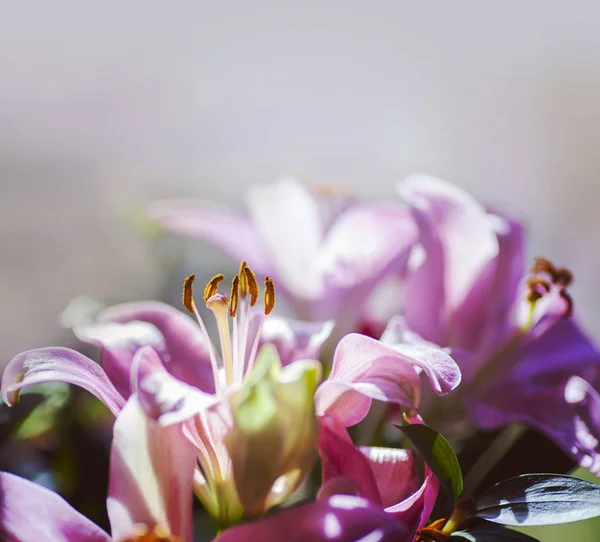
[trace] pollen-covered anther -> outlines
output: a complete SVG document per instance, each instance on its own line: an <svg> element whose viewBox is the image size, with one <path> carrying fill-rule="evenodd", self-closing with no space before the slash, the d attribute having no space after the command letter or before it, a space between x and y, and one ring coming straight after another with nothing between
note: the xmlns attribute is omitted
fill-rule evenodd
<svg viewBox="0 0 600 542"><path fill-rule="evenodd" d="M235 275L234 279L232 280L232 284L230 296L230 302L229 311L231 317L235 317L237 312L239 301L241 286L241 281L239 275Z"/></svg>
<svg viewBox="0 0 600 542"><path fill-rule="evenodd" d="M193 297L193 283L196 277L196 274L191 274L184 279L183 284L182 303L188 312L194 314L194 305L195 305Z"/></svg>
<svg viewBox="0 0 600 542"><path fill-rule="evenodd" d="M531 271L533 274L540 273L547 273L552 279L554 281L556 274L556 269L554 265L548 259L541 257L535 257L533 265Z"/></svg>
<svg viewBox="0 0 600 542"><path fill-rule="evenodd" d="M274 283L272 279L267 276L264 281L265 290L264 295L264 312L267 316L273 309L276 301Z"/></svg>
<svg viewBox="0 0 600 542"><path fill-rule="evenodd" d="M248 292L250 295L250 306L254 306L257 302L259 293L258 284L254 272L246 265L243 270L244 276L245 281Z"/></svg>
<svg viewBox="0 0 600 542"><path fill-rule="evenodd" d="M218 274L213 277L207 284L204 291L204 301L206 302L217 293L219 284L224 280L224 274Z"/></svg>
<svg viewBox="0 0 600 542"><path fill-rule="evenodd" d="M564 286L568 286L572 283L573 279L572 272L565 268L558 268L555 273L555 283L560 284Z"/></svg>
<svg viewBox="0 0 600 542"><path fill-rule="evenodd" d="M245 299L248 290L247 285L245 271L247 265L245 260L241 262L238 274L239 278L239 294L242 299Z"/></svg>

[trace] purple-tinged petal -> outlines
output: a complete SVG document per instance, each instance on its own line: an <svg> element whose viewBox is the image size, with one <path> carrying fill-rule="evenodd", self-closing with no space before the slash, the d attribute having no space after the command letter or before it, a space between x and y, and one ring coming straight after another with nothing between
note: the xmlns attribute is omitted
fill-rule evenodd
<svg viewBox="0 0 600 542"><path fill-rule="evenodd" d="M0 539L9 542L38 542L42 541L71 542L107 542L111 540L107 534L88 519L71 507L63 498L46 488L27 480L8 473L0 473Z"/></svg>
<svg viewBox="0 0 600 542"><path fill-rule="evenodd" d="M219 248L237 261L246 260L257 272L266 273L271 266L271 261L260 235L255 229L249 219L227 207L199 200L172 199L153 202L149 208L149 214L166 230L175 234L201 239Z"/></svg>
<svg viewBox="0 0 600 542"><path fill-rule="evenodd" d="M192 498L193 476L196 459L196 449L183 434L181 426L175 425L161 427L146 416L134 394L127 403L115 423L111 457L109 492L107 504L113 538L120 540L130 536L134 525L140 523L148 526L163 525L169 528L172 534L180 536L187 542L192 541Z"/></svg>
<svg viewBox="0 0 600 542"><path fill-rule="evenodd" d="M334 327L335 323L331 320L324 322L312 322L293 320L275 316L270 316L264 320L261 333L260 345L269 343L275 345L283 366L288 365L294 361L302 359L318 359L324 342L328 339Z"/></svg>
<svg viewBox="0 0 600 542"><path fill-rule="evenodd" d="M20 390L24 387L38 383L59 381L80 386L93 394L103 402L114 415L118 414L125 403L124 399L115 388L105 373L99 365L85 356L71 349L59 347L48 347L24 352L13 358L4 371L1 388L4 400L10 406L18 401Z"/></svg>
<svg viewBox="0 0 600 542"><path fill-rule="evenodd" d="M258 521L226 530L214 542L251 542L267 540L285 540L289 542L303 542L307 541L324 542L412 542L414 532L409 531L401 524L393 520L379 508L362 498L346 495L335 495L326 500L318 501L301 505L281 511Z"/></svg>
<svg viewBox="0 0 600 542"><path fill-rule="evenodd" d="M275 275L277 281L293 296L304 298L320 298L324 287L321 276L312 264L324 237L324 226L318 201L300 181L290 177L284 177L273 183L255 186L248 193L247 204L254 227L262 239L272 257L273 270L269 272L269 276ZM249 259L249 264L254 265Z"/></svg>
<svg viewBox="0 0 600 542"><path fill-rule="evenodd" d="M416 239L417 230L409 212L406 208L398 205L355 205L341 215L328 232L320 251L316 264L325 276L329 288L345 289L363 285L372 286L393 268L402 269L406 264L410 250Z"/></svg>
<svg viewBox="0 0 600 542"><path fill-rule="evenodd" d="M402 449L375 447L359 447L361 453L367 458L369 466L376 483L383 507L395 505L412 495L420 487L417 478L413 452Z"/></svg>
<svg viewBox="0 0 600 542"><path fill-rule="evenodd" d="M524 381L550 373L561 372L563 378L577 373L585 378L594 378L600 367L600 353L573 318L562 318L536 340L529 341L523 346L509 355L518 360L518 363L509 375L511 379Z"/></svg>
<svg viewBox="0 0 600 542"><path fill-rule="evenodd" d="M377 484L367 458L352 442L343 424L333 414L320 417L319 437L317 444L321 458L323 484L330 484L334 480L340 478L344 479L349 478L355 481L358 489L359 495L378 505L382 504Z"/></svg>
<svg viewBox="0 0 600 542"><path fill-rule="evenodd" d="M167 372L160 358L153 348L148 345L137 350L132 363L132 389L136 393L141 406L149 417L155 420L162 426L166 426L185 421L215 404L218 400L214 395L205 393L177 379Z"/></svg>
<svg viewBox="0 0 600 542"><path fill-rule="evenodd" d="M493 429L512 422L523 422L543 432L584 467L596 475L600 474L600 395L588 382L576 375L559 383L518 385L516 381L508 381L489 390L480 398L472 400L469 405L471 414L480 426L487 429ZM507 387L511 390L507 401Z"/></svg>
<svg viewBox="0 0 600 542"><path fill-rule="evenodd" d="M128 336L126 331L111 332L110 328L100 327L95 337L95 343L104 348L103 365L111 365L111 374L120 372L122 380L129 381L131 361L138 348L148 344L156 350L169 372L178 379L208 393L214 393L214 383L210 361L208 347L198 324L182 312L164 303L150 301L117 305L106 309L98 316L100 326L110 323L125 324L139 322L133 327L128 329L133 332ZM160 335L139 326L140 321L154 326ZM87 335L93 343L92 328L86 327ZM149 343L143 341L151 339Z"/></svg>
<svg viewBox="0 0 600 542"><path fill-rule="evenodd" d="M494 220L482 205L461 189L441 180L423 175L413 175L398 184L398 192L411 207L420 231L420 243L424 253L419 266L409 276L407 285L406 308L407 319L411 328L428 340L442 345L448 342L444 332L445 321L465 299L474 283L491 260L498 255L498 241L494 232Z"/></svg>

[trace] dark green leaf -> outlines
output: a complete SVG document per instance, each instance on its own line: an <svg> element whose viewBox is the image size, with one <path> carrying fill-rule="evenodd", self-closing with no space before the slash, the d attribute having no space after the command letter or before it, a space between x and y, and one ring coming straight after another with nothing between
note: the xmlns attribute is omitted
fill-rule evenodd
<svg viewBox="0 0 600 542"><path fill-rule="evenodd" d="M471 542L539 542L538 540L528 535L497 525L486 522L481 522L477 524L460 531L452 532L451 537L457 538L456 542L463 540Z"/></svg>
<svg viewBox="0 0 600 542"><path fill-rule="evenodd" d="M600 486L592 482L568 476L549 474L525 474L499 483L483 493L476 501L477 516L493 522L508 525L551 525L572 522L600 516Z"/></svg>
<svg viewBox="0 0 600 542"><path fill-rule="evenodd" d="M440 482L445 491L454 499L459 498L463 490L463 478L458 460L448 441L439 433L433 429L423 424L412 424L403 426L397 426L409 439L418 452L420 453Z"/></svg>

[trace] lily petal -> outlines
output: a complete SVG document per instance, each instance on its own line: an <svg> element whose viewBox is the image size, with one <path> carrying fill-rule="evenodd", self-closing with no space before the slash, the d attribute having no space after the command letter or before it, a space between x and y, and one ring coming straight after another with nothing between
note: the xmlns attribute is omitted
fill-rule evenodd
<svg viewBox="0 0 600 542"><path fill-rule="evenodd" d="M186 542L192 541L192 498L193 476L196 459L196 450L182 432L181 426L175 425L161 427L146 416L134 394L129 400L114 425L114 437L111 452L109 495L107 503L113 538L120 540L130 536L134 525L140 522L150 527L161 525L168 527L173 535L181 536Z"/></svg>
<svg viewBox="0 0 600 542"><path fill-rule="evenodd" d="M398 184L397 189L405 201L410 205L420 231L420 243L424 252L422 260L409 277L406 290L406 314L410 327L426 339L439 344L448 344L444 329L445 321L464 300L473 284L489 262L498 255L498 242L493 229L493 221L484 207L467 193L445 181L424 175L413 175Z"/></svg>
<svg viewBox="0 0 600 542"><path fill-rule="evenodd" d="M164 303L148 301L144 302L122 304L107 308L98 315L98 327L90 326L76 330L80 337L105 349L102 361L111 377L119 373L119 382L129 382L131 361L138 348L147 345L152 346L160 356L168 371L176 378L208 393L214 393L214 384L208 351L208 346L198 325L184 313ZM141 322L152 325L155 329L140 325ZM116 328L113 324L124 324L124 328Z"/></svg>
<svg viewBox="0 0 600 542"><path fill-rule="evenodd" d="M89 358L71 349L59 347L48 347L24 352L13 358L4 371L1 386L3 398L8 405L13 405L18 401L20 390L24 387L34 384L59 381L80 386L93 394L103 402L114 415L118 414L125 403L125 399L118 392L100 366Z"/></svg>
<svg viewBox="0 0 600 542"><path fill-rule="evenodd" d="M278 317L273 315L264 320L261 332L260 344L274 344L281 359L282 366L286 366L294 361L302 359L318 359L323 345L330 335L335 325L333 320L322 322L311 322Z"/></svg>
<svg viewBox="0 0 600 542"><path fill-rule="evenodd" d="M53 541L70 542L108 542L112 539L100 528L69 505L63 498L46 488L27 480L11 474L2 472L0 476L0 539L8 541L23 542Z"/></svg>
<svg viewBox="0 0 600 542"><path fill-rule="evenodd" d="M324 286L320 277L314 268L313 261L321 244L324 234L324 225L317 200L301 182L291 177L282 177L276 183L254 186L248 194L247 202L252 222L272 257L272 264L279 282L292 296L318 298L322 295Z"/></svg>
<svg viewBox="0 0 600 542"><path fill-rule="evenodd" d="M352 442L344 426L336 416L329 414L319 418L319 429L318 448L321 459L324 488L328 486L337 479L352 479L356 484L358 495L367 499L371 502L382 506L382 501L377 482L369 465L368 458Z"/></svg>
<svg viewBox="0 0 600 542"><path fill-rule="evenodd" d="M287 509L255 522L242 525L225 531L217 538L215 542L252 542L260 540L285 540L289 542L303 542L309 540L317 542L356 542L361 540L365 542L411 542L413 535L403 525L394 521L376 506L361 498L347 495L334 495L328 499L314 502Z"/></svg>
<svg viewBox="0 0 600 542"><path fill-rule="evenodd" d="M266 273L271 266L271 261L263 241L248 218L227 207L199 200L172 199L153 202L149 208L149 215L154 219L166 230L172 233L201 239L214 245L238 261L246 260L259 273Z"/></svg>
<svg viewBox="0 0 600 542"><path fill-rule="evenodd" d="M315 397L317 413L334 412L341 418L346 425L352 425L362 420L368 411L370 402L355 396L359 394L370 399L375 399L416 408L419 406L421 385L415 366L421 368L428 377L435 392L441 395L455 388L460 383L460 372L457 365L443 350L423 344L406 344L390 347L372 338L357 334L349 334L342 339L336 349L330 376L319 388Z"/></svg>
<svg viewBox="0 0 600 542"><path fill-rule="evenodd" d="M354 205L345 212L341 214L328 232L321 249L317 265L325 276L328 287L345 289L359 285L373 286L393 267L401 269L406 265L410 250L417 237L417 230L408 210L398 205L365 205Z"/></svg>
<svg viewBox="0 0 600 542"><path fill-rule="evenodd" d="M216 396L205 393L177 379L168 373L156 351L150 346L144 346L137 351L132 362L132 389L136 393L141 406L149 417L155 420L162 426L166 426L182 422L207 409L218 402Z"/></svg>

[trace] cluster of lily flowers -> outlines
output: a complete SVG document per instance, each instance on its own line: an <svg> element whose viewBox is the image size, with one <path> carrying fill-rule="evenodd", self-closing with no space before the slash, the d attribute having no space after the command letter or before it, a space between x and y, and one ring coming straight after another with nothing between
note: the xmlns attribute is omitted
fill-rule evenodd
<svg viewBox="0 0 600 542"><path fill-rule="evenodd" d="M219 542L260 540L317 541L443 541L461 533L470 541L463 519L475 514L472 501L459 499L448 519L431 517L447 483L430 456L408 448L397 426L435 428L456 448L477 430L493 430L518 422L544 434L582 467L600 475L600 354L577 323L574 303L568 291L572 273L541 258L526 262L522 225L512 218L489 209L457 187L432 177L413 176L397 184L398 200L366 204L349 195L312 190L292 177L250 190L247 213L190 200L158 201L149 212L165 230L214 244L242 265L230 284L219 274L208 282L200 298L194 291L194 274L184 280L181 310L157 301L111 306L72 330L79 339L100 348L101 364L74 350L55 346L19 353L4 370L1 389L6 404L14 405L23 387L55 380L75 384L93 393L114 415L107 508L111 526L110 536L50 490L9 473L0 473L0 536L16 542L56 541L192 542L192 501L197 498L217 525Z"/></svg>

